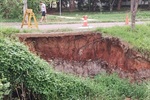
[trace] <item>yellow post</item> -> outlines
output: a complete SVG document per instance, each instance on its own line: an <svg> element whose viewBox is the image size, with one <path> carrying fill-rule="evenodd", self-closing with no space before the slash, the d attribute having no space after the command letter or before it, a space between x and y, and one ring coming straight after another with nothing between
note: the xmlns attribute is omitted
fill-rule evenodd
<svg viewBox="0 0 150 100"><path fill-rule="evenodd" d="M35 16L32 10L33 9L27 9L25 14L24 15L22 23L21 28L23 28L23 25L28 25L28 28L32 28L32 22L31 24L32 19L31 21L32 17L34 20L35 27L38 28L38 24ZM27 17L28 20L26 24L25 23L26 15L28 18Z"/></svg>

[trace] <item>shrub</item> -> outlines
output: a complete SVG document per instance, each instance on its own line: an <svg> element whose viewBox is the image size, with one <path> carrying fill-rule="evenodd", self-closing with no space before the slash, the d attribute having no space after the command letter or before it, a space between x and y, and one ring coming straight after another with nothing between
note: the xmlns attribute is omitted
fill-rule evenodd
<svg viewBox="0 0 150 100"><path fill-rule="evenodd" d="M7 79L2 76L0 79L0 100L4 99L4 96L9 94L10 93L10 89L8 88L10 88L10 84L7 80Z"/></svg>
<svg viewBox="0 0 150 100"><path fill-rule="evenodd" d="M77 100L78 99L91 97L95 95L95 93L93 89L92 89L85 83L81 79L65 75L66 74L58 73L54 72L48 63L33 54L31 54L24 45L17 42L16 42L0 39L0 66L1 64L0 70L8 80L11 84L12 91L16 89L20 89L25 92L28 97L27 91L29 92L30 90L30 94L39 95L40 95L38 99L43 100L50 100L73 99ZM24 88L19 88L20 87L22 86L23 83Z"/></svg>
<svg viewBox="0 0 150 100"><path fill-rule="evenodd" d="M147 96L146 91L147 89L145 85L141 83L142 84L131 83L133 84L129 83L130 82L126 79L124 79L118 78L120 77L116 74L109 75L103 74L101 74L97 76L94 79L94 80L98 86L99 91L101 91L103 96L104 98L105 96L105 100L123 100L127 97L135 99L144 100L145 97Z"/></svg>
<svg viewBox="0 0 150 100"><path fill-rule="evenodd" d="M2 15L2 17L7 18L20 18L18 19L22 18L23 13L22 12L22 5L20 1L21 0L0 0L1 2L0 6L1 10L0 8L0 12Z"/></svg>
<svg viewBox="0 0 150 100"><path fill-rule="evenodd" d="M1 7L0 12L2 16L2 17L7 19L9 18L13 19L15 18L22 19L23 17L23 0L0 0L0 9ZM39 6L40 4L40 0L27 0L28 2L27 1L28 9L33 9L33 11L36 15L40 10ZM51 1L53 0L41 0L48 3L47 4Z"/></svg>

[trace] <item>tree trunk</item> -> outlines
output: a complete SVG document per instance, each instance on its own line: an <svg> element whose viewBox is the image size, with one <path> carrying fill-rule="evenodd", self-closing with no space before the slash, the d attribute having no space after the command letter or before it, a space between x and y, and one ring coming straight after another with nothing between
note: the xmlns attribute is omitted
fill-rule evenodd
<svg viewBox="0 0 150 100"><path fill-rule="evenodd" d="M25 15L27 7L27 0L23 0L23 5L24 3L23 8L23 17ZM26 16L25 21L25 23L27 23L27 19L28 20Z"/></svg>
<svg viewBox="0 0 150 100"><path fill-rule="evenodd" d="M70 0L70 11L74 11L75 9L75 0Z"/></svg>
<svg viewBox="0 0 150 100"><path fill-rule="evenodd" d="M113 5L111 4L110 4L110 11L111 13L113 9Z"/></svg>
<svg viewBox="0 0 150 100"><path fill-rule="evenodd" d="M148 9L150 9L150 0L148 0Z"/></svg>
<svg viewBox="0 0 150 100"><path fill-rule="evenodd" d="M135 29L136 15L137 10L138 6L139 0L131 0L131 27L133 31Z"/></svg>
<svg viewBox="0 0 150 100"><path fill-rule="evenodd" d="M23 14L25 14L27 7L27 0L23 0L23 5L24 3L23 10Z"/></svg>
<svg viewBox="0 0 150 100"><path fill-rule="evenodd" d="M118 3L117 11L118 10L122 9L121 8L122 2L122 0L119 0Z"/></svg>
<svg viewBox="0 0 150 100"><path fill-rule="evenodd" d="M113 5L114 7L115 0L111 0L110 3L110 13L113 9Z"/></svg>

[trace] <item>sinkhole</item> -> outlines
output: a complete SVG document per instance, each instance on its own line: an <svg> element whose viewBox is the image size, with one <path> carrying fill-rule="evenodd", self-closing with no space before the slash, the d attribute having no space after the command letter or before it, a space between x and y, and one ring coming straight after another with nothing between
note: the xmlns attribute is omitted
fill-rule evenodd
<svg viewBox="0 0 150 100"><path fill-rule="evenodd" d="M127 45L122 42L117 38L113 37L103 37L101 33L93 32L69 32L63 33L59 32L61 33L54 33L28 34L18 34L20 41L24 43L29 49L32 53L34 53L44 59L52 65L55 70L73 74L85 77L92 77L98 74L103 73L118 73L120 77L127 78L129 78L133 80L141 80L150 78L150 61L146 59L138 52L133 50Z"/></svg>

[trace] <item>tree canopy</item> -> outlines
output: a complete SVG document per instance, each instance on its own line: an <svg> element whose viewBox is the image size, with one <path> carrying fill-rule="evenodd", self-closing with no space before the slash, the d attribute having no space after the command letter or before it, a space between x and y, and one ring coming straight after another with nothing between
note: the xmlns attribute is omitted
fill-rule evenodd
<svg viewBox="0 0 150 100"><path fill-rule="evenodd" d="M22 18L23 12L22 8L23 10L23 1L25 0L0 0L0 9L1 7L0 12L2 16L2 17L7 18ZM33 10L36 14L39 10L39 4L40 0L27 0L27 2L28 8L33 9ZM56 0L41 0L44 2L49 2L54 1Z"/></svg>
<svg viewBox="0 0 150 100"><path fill-rule="evenodd" d="M69 8L69 10L73 11L77 9L77 10L82 11L103 11L107 10L112 11L114 8L115 6L115 9L120 10L121 6L124 3L122 2L127 2L127 5L130 9L130 1L122 0L61 0L62 5L62 8ZM25 0L0 0L0 9L1 7L0 11L1 15L6 18L22 18L23 12L23 1ZM39 4L40 0L27 0L27 2L28 8L33 9L34 13L36 13L40 11L39 6ZM142 2L138 2L142 5L149 5L147 6L145 7L150 7L150 0L147 1L145 0L140 1ZM60 0L41 0L48 6L52 1L55 2L59 2ZM58 3L57 8L59 7L59 3Z"/></svg>

